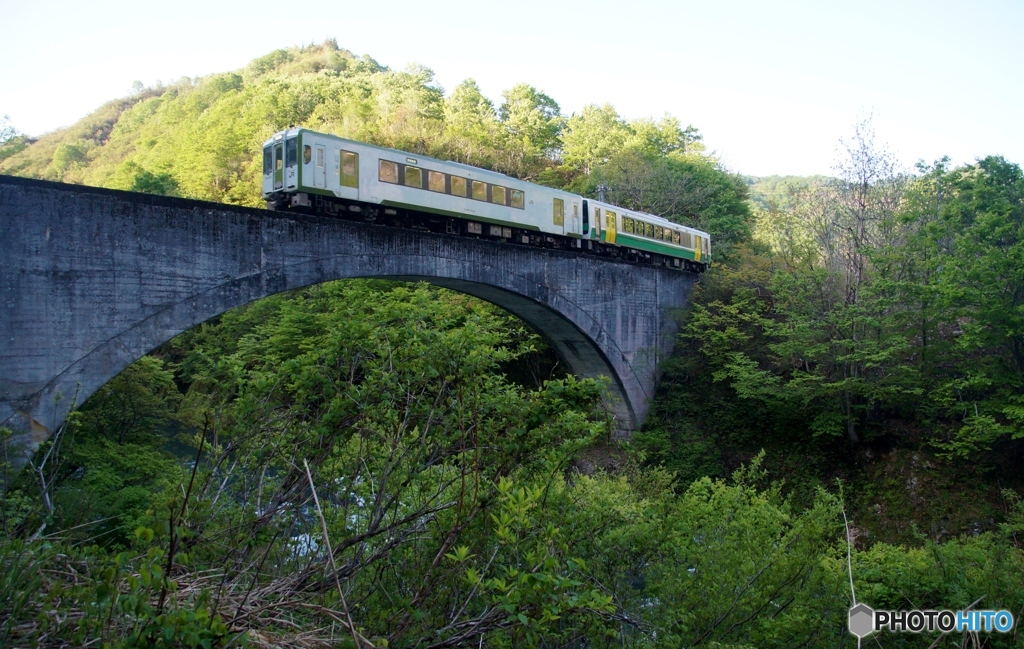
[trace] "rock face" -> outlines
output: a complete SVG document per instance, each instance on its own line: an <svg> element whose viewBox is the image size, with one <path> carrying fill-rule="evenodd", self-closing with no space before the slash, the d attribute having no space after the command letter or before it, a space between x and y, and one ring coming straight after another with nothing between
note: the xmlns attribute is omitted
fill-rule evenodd
<svg viewBox="0 0 1024 649"><path fill-rule="evenodd" d="M545 338L577 376L611 378L609 404L624 435L643 421L656 383L658 362L670 353L677 326L672 311L686 306L696 278L691 274L558 251L309 216L0 176L0 425L15 431L15 443L32 450L60 425L68 412L127 366L167 340L227 310L276 293L336 279L373 277L429 282L485 299L519 316Z"/></svg>

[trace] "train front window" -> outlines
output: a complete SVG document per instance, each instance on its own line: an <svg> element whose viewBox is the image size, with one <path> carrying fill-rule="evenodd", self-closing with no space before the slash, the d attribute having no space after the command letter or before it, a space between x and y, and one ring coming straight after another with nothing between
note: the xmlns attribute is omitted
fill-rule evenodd
<svg viewBox="0 0 1024 649"><path fill-rule="evenodd" d="M268 148L264 148L263 155L263 171L264 175L270 175L273 171L273 157L271 147L266 147Z"/></svg>
<svg viewBox="0 0 1024 649"><path fill-rule="evenodd" d="M286 140L285 151L285 166L291 167L296 165L298 161L298 149L297 138L291 138Z"/></svg>

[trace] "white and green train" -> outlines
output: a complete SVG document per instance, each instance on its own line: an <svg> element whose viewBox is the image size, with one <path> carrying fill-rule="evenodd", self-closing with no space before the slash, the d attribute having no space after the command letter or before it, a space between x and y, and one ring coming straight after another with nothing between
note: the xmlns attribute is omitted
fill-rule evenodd
<svg viewBox="0 0 1024 649"><path fill-rule="evenodd" d="M375 146L301 128L293 128L276 134L264 144L263 195L270 209L297 209L460 235L500 239L520 244L565 248L701 272L707 268L712 257L709 234L658 217L516 179L484 169Z"/></svg>

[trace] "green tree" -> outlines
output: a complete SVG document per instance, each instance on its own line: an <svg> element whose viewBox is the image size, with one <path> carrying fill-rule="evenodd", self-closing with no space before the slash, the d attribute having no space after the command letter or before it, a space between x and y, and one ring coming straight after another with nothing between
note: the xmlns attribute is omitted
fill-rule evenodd
<svg viewBox="0 0 1024 649"><path fill-rule="evenodd" d="M599 107L592 104L584 107L580 114L575 114L566 120L562 141L561 157L565 164L585 175L589 175L598 164L605 162L623 149L631 134L629 127L610 104Z"/></svg>
<svg viewBox="0 0 1024 649"><path fill-rule="evenodd" d="M502 170L516 177L529 178L536 174L544 165L546 160L558 147L562 123L559 106L552 98L527 84L518 84L502 93L503 101L499 109L498 116L508 137L503 159L500 164Z"/></svg>
<svg viewBox="0 0 1024 649"><path fill-rule="evenodd" d="M666 114L661 120L641 119L633 121L629 125L634 134L628 145L629 148L645 155L667 155L673 153L699 153L704 152L703 137L695 127L691 125L683 128L679 119Z"/></svg>
<svg viewBox="0 0 1024 649"><path fill-rule="evenodd" d="M501 133L494 106L482 93L474 80L468 79L458 85L445 101L445 157L460 162L489 168L494 166L500 144Z"/></svg>

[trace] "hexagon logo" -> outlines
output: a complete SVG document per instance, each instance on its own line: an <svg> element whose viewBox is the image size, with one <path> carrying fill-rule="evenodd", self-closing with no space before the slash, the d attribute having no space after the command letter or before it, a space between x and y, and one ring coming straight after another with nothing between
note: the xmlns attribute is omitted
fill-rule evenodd
<svg viewBox="0 0 1024 649"><path fill-rule="evenodd" d="M849 613L848 626L850 633L860 638L864 638L873 632L874 610L865 604L861 603L849 609Z"/></svg>

